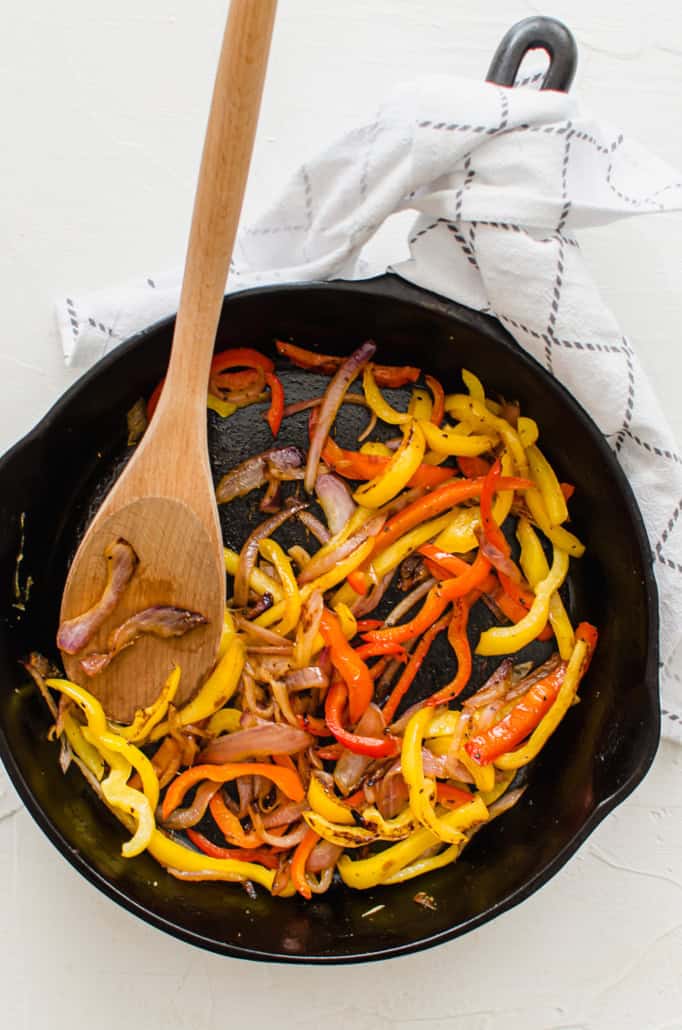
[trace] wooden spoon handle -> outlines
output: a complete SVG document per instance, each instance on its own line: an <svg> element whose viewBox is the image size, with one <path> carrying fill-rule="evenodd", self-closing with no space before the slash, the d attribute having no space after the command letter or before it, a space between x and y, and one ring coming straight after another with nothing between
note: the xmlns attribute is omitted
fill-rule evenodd
<svg viewBox="0 0 682 1030"><path fill-rule="evenodd" d="M184 404L201 408L201 418L205 420L205 399L215 338L253 147L276 8L276 0L231 0L214 89L197 188L180 301L166 383L159 406L159 414L163 419L163 408L175 421Z"/></svg>

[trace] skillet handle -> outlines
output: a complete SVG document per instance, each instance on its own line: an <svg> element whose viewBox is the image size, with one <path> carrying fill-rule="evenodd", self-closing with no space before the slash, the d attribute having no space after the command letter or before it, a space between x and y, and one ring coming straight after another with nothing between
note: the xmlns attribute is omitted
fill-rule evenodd
<svg viewBox="0 0 682 1030"><path fill-rule="evenodd" d="M577 64L577 47L573 35L565 25L556 19L542 16L533 16L522 20L512 26L502 39L494 55L487 73L487 81L503 86L512 87L524 56L531 49L543 49L549 54L550 63L540 89L568 92L575 75Z"/></svg>

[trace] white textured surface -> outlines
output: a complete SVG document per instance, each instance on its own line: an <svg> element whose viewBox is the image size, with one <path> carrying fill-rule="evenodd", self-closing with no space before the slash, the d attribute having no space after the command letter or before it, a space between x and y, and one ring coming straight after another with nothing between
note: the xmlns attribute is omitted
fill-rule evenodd
<svg viewBox="0 0 682 1030"><path fill-rule="evenodd" d="M327 1027L471 1030L666 1030L682 1027L682 805L680 752L665 744L645 784L595 833L567 868L528 902L468 937L425 954L365 968L310 970L257 966L203 955L141 924L99 895L61 860L23 812L12 814L12 797L0 797L0 909L4 914L0 953L2 1024L13 1028L120 1027L150 1030L233 1025ZM5 246L0 257L0 449L25 432L73 378L62 366L52 323L52 298L68 287L94 288L162 264L183 249L212 75L226 7L222 0L189 5L176 0L121 1L107 8L80 0L36 1L4 18L0 70L5 145L0 170L0 218ZM448 0L282 0L248 200L250 214L260 209L302 158L364 115L369 105L410 74L428 71L484 75L492 51L510 23L534 11L530 5L498 1L465 7ZM669 2L641 4L560 0L544 12L562 16L577 34L582 62L575 88L587 105L682 169L682 13ZM682 317L680 215L667 215L583 233L581 242L601 289L650 372L678 439L682 438L678 328ZM404 228L391 225L374 246L395 258L392 242Z"/></svg>

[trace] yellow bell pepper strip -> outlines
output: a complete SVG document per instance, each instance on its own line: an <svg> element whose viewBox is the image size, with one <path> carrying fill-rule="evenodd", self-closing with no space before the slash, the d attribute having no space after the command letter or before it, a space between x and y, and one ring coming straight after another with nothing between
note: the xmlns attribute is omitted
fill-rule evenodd
<svg viewBox="0 0 682 1030"><path fill-rule="evenodd" d="M517 523L516 535L521 547L519 562L526 578L533 588L549 574L549 566L539 539L533 528L525 517L521 517ZM573 628L560 595L555 592L551 598L549 608L549 620L555 635L560 656L564 660L569 660L575 641Z"/></svg>
<svg viewBox="0 0 682 1030"><path fill-rule="evenodd" d="M350 822L336 823L329 820L311 810L303 813L303 817L309 827L324 839L339 846L353 848L362 847L377 841L404 840L416 827L416 819L409 807L393 820L384 820L376 808L366 810L360 817L363 823L357 826L352 818ZM365 819L368 811L370 815Z"/></svg>
<svg viewBox="0 0 682 1030"><path fill-rule="evenodd" d="M568 554L555 546L553 562L548 575L537 584L535 598L528 614L515 625L502 627L492 627L481 634L475 653L487 656L515 653L534 640L542 631L548 618L551 597L561 586L568 572L569 560Z"/></svg>
<svg viewBox="0 0 682 1030"><path fill-rule="evenodd" d="M470 396L481 402L485 402L485 390L479 378L473 373L466 369L461 369L461 378Z"/></svg>
<svg viewBox="0 0 682 1030"><path fill-rule="evenodd" d="M568 509L557 477L552 467L539 449L534 445L526 449L531 475L542 497L551 525L559 525L568 519Z"/></svg>
<svg viewBox="0 0 682 1030"><path fill-rule="evenodd" d="M386 445L380 442L372 441L366 441L360 448L359 453L364 455L377 456L388 458L391 458L393 453Z"/></svg>
<svg viewBox="0 0 682 1030"><path fill-rule="evenodd" d="M220 398L210 393L207 395L207 408L213 411L223 418L231 416L237 409L237 405L229 401Z"/></svg>
<svg viewBox="0 0 682 1030"><path fill-rule="evenodd" d="M400 749L400 743L398 739L387 734L382 738L367 737L356 734L344 728L343 723L343 717L347 694L347 687L343 681L334 681L328 691L325 700L325 718L328 730L344 748L355 753L367 755L375 758L390 757L398 753Z"/></svg>
<svg viewBox="0 0 682 1030"><path fill-rule="evenodd" d="M180 682L181 672L179 667L175 666L169 675L163 688L157 699L147 708L137 710L131 724L127 725L112 724L113 731L124 739L134 744L144 742L153 729L164 717L175 696Z"/></svg>
<svg viewBox="0 0 682 1030"><path fill-rule="evenodd" d="M253 862L246 862L233 859L218 859L187 848L166 836L166 835L156 828L153 832L147 848L150 854L164 867L188 872L221 874L224 878L237 882L252 881L272 890L275 872Z"/></svg>
<svg viewBox="0 0 682 1030"><path fill-rule="evenodd" d="M435 378L426 373L425 379L428 386L432 393L434 398L432 411L428 421L439 427L442 422L444 414L444 398L445 400L444 390L440 382Z"/></svg>
<svg viewBox="0 0 682 1030"><path fill-rule="evenodd" d="M278 583L271 577L267 575L255 566L251 572L249 582L249 586L259 595L271 594L275 602L282 600L283 594L282 590ZM231 549L226 547L224 549L224 560L226 572L233 577L236 573L239 561L239 554Z"/></svg>
<svg viewBox="0 0 682 1030"><path fill-rule="evenodd" d="M516 775L516 770L502 771L498 770L496 773L496 783L490 791L481 792L481 795L487 807L489 807L505 793L511 784Z"/></svg>
<svg viewBox="0 0 682 1030"><path fill-rule="evenodd" d="M306 899L310 900L312 893L305 874L306 864L311 853L320 838L314 830L309 829L296 848L291 862L290 871L291 880L297 892Z"/></svg>
<svg viewBox="0 0 682 1030"><path fill-rule="evenodd" d="M452 863L458 859L469 840L469 836L464 836L460 842L449 846L436 855L426 858L419 859L383 880L380 886L391 886L423 875Z"/></svg>
<svg viewBox="0 0 682 1030"><path fill-rule="evenodd" d="M381 421L393 425L403 425L411 420L411 416L405 412L400 412L395 409L386 401L376 383L371 365L366 365L363 374L363 387L365 398L370 409Z"/></svg>
<svg viewBox="0 0 682 1030"><path fill-rule="evenodd" d="M85 714L88 728L95 737L99 737L108 730L105 714L100 702L84 688L68 680L60 678L51 678L46 680L47 686L64 694L76 703Z"/></svg>
<svg viewBox="0 0 682 1030"><path fill-rule="evenodd" d="M428 709L424 708L415 712L408 722L404 733L401 758L402 773L408 787L410 808L421 823L435 834L438 839L454 844L461 840L460 824L459 819L452 820L455 815L464 819L466 825L471 825L466 821L470 816L472 822L482 822L488 818L487 809L480 797L474 797L451 813L447 822L437 814L433 802L436 792L435 780L425 777L423 768L422 747L425 733L431 721L432 715Z"/></svg>
<svg viewBox="0 0 682 1030"><path fill-rule="evenodd" d="M350 640L357 635L357 620L347 604L341 602L333 605L334 611L339 621L343 633L347 640Z"/></svg>
<svg viewBox="0 0 682 1030"><path fill-rule="evenodd" d="M504 770L515 770L527 764L535 758L559 725L575 698L579 683L586 671L597 642L597 630L588 623L582 623L577 627L575 645L566 669L563 681L552 705L535 728L527 742L520 749L500 755L495 761L497 767Z"/></svg>
<svg viewBox="0 0 682 1030"><path fill-rule="evenodd" d="M357 489L352 496L357 503L370 508L377 508L391 500L407 485L421 464L426 447L424 434L418 423L412 421L405 428L403 440L383 472Z"/></svg>
<svg viewBox="0 0 682 1030"><path fill-rule="evenodd" d="M243 669L246 654L244 642L239 636L235 635L230 642L227 650L209 677L192 700L177 712L176 720L179 727L198 723L219 711L229 700L237 688ZM150 735L150 741L160 740L170 729L167 721L157 726Z"/></svg>
<svg viewBox="0 0 682 1030"><path fill-rule="evenodd" d="M142 783L143 792L149 803L153 814L158 804L160 789L157 775L151 762L143 752L133 745L114 733L106 732L97 737L85 726L84 734L92 745L98 747L109 764L113 763L112 752L123 759L131 767L136 770Z"/></svg>
<svg viewBox="0 0 682 1030"><path fill-rule="evenodd" d="M101 755L97 748L87 740L83 734L83 728L70 711L66 710L62 717L63 728L72 750L98 781L102 780L105 770L105 766Z"/></svg>
<svg viewBox="0 0 682 1030"><path fill-rule="evenodd" d="M460 715L459 711L444 707L431 712L431 720L426 731L426 735L429 739L450 736L456 732L459 723Z"/></svg>
<svg viewBox="0 0 682 1030"><path fill-rule="evenodd" d="M274 566L278 574L284 595L285 615L277 630L284 637L297 626L301 609L301 598L296 578L289 559L279 544L268 537L260 542L259 549L263 558Z"/></svg>
<svg viewBox="0 0 682 1030"><path fill-rule="evenodd" d="M230 641L236 632L233 619L230 610L225 608L223 618L223 627L216 660L218 661L222 658L226 651Z"/></svg>
<svg viewBox="0 0 682 1030"><path fill-rule="evenodd" d="M548 513L539 490L535 487L525 492L525 502L535 523L547 538L556 546L567 552L572 557L579 558L585 553L585 545L573 534L562 526L551 526Z"/></svg>
<svg viewBox="0 0 682 1030"><path fill-rule="evenodd" d="M349 808L333 796L332 792L324 786L317 775L312 773L307 795L310 806L313 811L330 822L346 825L355 825L355 820Z"/></svg>
<svg viewBox="0 0 682 1030"><path fill-rule="evenodd" d="M395 454L390 459L377 455L365 454L340 448L331 437L328 437L322 450L322 459L334 471L346 478L358 480L369 480L381 478L388 468ZM440 468L422 464L417 468L408 485L414 487L432 488L454 476L454 468Z"/></svg>
<svg viewBox="0 0 682 1030"><path fill-rule="evenodd" d="M430 421L433 409L433 402L427 391L419 387L413 389L408 407L408 412L411 417L416 420L421 420Z"/></svg>
<svg viewBox="0 0 682 1030"><path fill-rule="evenodd" d="M473 777L476 789L482 794L492 792L495 784L495 767L491 764L482 766L471 759L464 748L460 748L457 757Z"/></svg>
<svg viewBox="0 0 682 1030"><path fill-rule="evenodd" d="M322 613L319 629L325 643L329 649L332 664L346 684L348 692L348 701L349 717L352 724L357 723L366 710L372 699L374 691L374 683L366 664L348 643L337 617L325 607Z"/></svg>
<svg viewBox="0 0 682 1030"><path fill-rule="evenodd" d="M456 427L438 426L430 422L418 422L429 448L439 454L450 456L477 456L491 450L495 443L495 437L483 435L464 435L456 431Z"/></svg>
<svg viewBox="0 0 682 1030"><path fill-rule="evenodd" d="M436 545L447 551L458 553L466 553L478 547L479 543L477 533L481 524L480 510L477 506L456 513L449 526L444 529L436 540ZM513 477L513 462L509 453L505 451L501 458L501 467L502 475L497 484L497 492L493 504L493 516L498 525L502 525L510 512L514 497L514 490L527 490L532 484L531 480L523 480L527 485L511 485L510 481ZM481 485L486 477L484 476L480 478Z"/></svg>
<svg viewBox="0 0 682 1030"><path fill-rule="evenodd" d="M525 449L535 444L539 436L539 429L537 424L533 419L524 416L520 416L517 421L517 431L520 440Z"/></svg>
<svg viewBox="0 0 682 1030"><path fill-rule="evenodd" d="M135 820L136 826L133 837L122 845L121 852L124 857L131 858L140 854L149 847L155 830L154 812L145 794L128 786L127 781L130 774L131 767L127 760L121 756L108 752L108 761L111 766L109 774L101 783L102 792L107 804Z"/></svg>
<svg viewBox="0 0 682 1030"><path fill-rule="evenodd" d="M374 544L374 538L369 538L362 543L349 555L330 570L304 586L300 590L301 601L305 601L316 590L325 593L345 580L351 572L360 567L371 554Z"/></svg>
<svg viewBox="0 0 682 1030"><path fill-rule="evenodd" d="M485 765L491 763L523 741L540 722L555 700L565 676L567 667L565 662L561 662L557 667L530 687L499 722L495 723L486 730L471 737L464 745L466 751L472 759L480 765Z"/></svg>
<svg viewBox="0 0 682 1030"><path fill-rule="evenodd" d="M210 780L217 783L224 783L245 775L259 775L270 779L290 800L299 802L304 799L305 793L299 775L291 769L265 763L251 762L235 762L216 765L207 764L194 766L184 771L169 785L162 804L162 816L164 820L180 805L189 789L201 780Z"/></svg>
<svg viewBox="0 0 682 1030"><path fill-rule="evenodd" d="M230 733L240 729L242 712L238 709L234 708L223 708L211 717L207 725L207 735L214 736L218 736L224 733Z"/></svg>
<svg viewBox="0 0 682 1030"><path fill-rule="evenodd" d="M519 438L518 434L506 420L492 413L488 408L485 403L467 395L455 394L446 398L445 405L446 411L459 420L473 423L480 426L484 430L491 430L499 435L513 458L517 475L526 476L528 472L528 465L524 448Z"/></svg>

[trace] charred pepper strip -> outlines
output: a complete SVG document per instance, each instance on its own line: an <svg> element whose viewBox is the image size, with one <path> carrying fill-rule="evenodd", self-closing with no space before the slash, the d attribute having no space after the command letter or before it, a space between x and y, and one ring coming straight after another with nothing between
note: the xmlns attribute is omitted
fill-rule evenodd
<svg viewBox="0 0 682 1030"><path fill-rule="evenodd" d="M326 696L325 705L325 712L326 722L330 732L344 748L352 752L377 758L394 756L400 751L400 743L397 738L387 735L382 738L365 737L353 733L343 728L343 712L347 695L347 689L344 683L337 680L330 688ZM317 751L321 756L323 752Z"/></svg>

